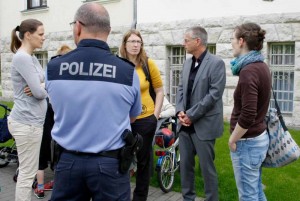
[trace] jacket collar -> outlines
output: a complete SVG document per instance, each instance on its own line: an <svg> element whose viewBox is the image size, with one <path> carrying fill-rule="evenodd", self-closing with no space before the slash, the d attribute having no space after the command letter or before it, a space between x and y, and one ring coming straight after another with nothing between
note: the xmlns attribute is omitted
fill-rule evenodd
<svg viewBox="0 0 300 201"><path fill-rule="evenodd" d="M105 42L100 40L94 39L83 39L78 43L77 47L95 47L107 50L110 50L108 44Z"/></svg>

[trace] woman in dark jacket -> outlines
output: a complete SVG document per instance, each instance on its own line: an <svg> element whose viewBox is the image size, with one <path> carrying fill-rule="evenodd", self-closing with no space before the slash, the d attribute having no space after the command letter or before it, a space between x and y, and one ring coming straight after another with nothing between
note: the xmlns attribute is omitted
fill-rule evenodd
<svg viewBox="0 0 300 201"><path fill-rule="evenodd" d="M269 143L269 138L266 129L267 126L264 120L269 106L271 86L271 78L270 71L267 65L263 62L264 58L260 51L263 47L263 42L266 32L258 25L254 23L247 23L236 27L233 33L233 37L231 42L233 49L233 53L236 58L231 63L231 68L234 75L239 75L239 81L234 93L234 107L232 113L230 122L231 128L231 135L229 141L229 147L231 151L231 157L239 196L239 200L248 201L265 201L266 198L262 188L261 177L262 163L265 159Z"/></svg>

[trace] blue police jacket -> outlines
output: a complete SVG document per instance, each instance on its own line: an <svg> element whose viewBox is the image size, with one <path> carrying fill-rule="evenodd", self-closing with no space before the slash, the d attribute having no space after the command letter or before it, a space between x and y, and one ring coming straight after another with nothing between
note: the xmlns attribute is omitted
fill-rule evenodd
<svg viewBox="0 0 300 201"><path fill-rule="evenodd" d="M80 41L76 49L60 57L51 60L48 64L46 74L46 86L53 109L55 123L52 132L53 139L64 148L69 150L92 153L117 149L125 145L121 135L126 128L131 130L130 123L130 117L137 117L141 112L140 86L138 76L132 63L119 58L112 54L107 44L103 41L92 39L85 39Z"/></svg>

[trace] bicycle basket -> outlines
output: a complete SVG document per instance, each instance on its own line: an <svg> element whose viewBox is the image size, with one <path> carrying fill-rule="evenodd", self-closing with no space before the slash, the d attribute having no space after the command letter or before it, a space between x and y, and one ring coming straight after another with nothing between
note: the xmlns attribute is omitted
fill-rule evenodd
<svg viewBox="0 0 300 201"><path fill-rule="evenodd" d="M0 104L1 107L4 108L4 114L3 118L0 118L0 143L6 142L7 141L12 138L11 134L9 132L7 122L8 111L10 111L10 109L5 105Z"/></svg>
<svg viewBox="0 0 300 201"><path fill-rule="evenodd" d="M171 146L175 141L175 137L174 133L169 129L167 128L163 128L161 129L160 129L156 132L155 137L155 141L156 145L157 145L162 148L167 148Z"/></svg>

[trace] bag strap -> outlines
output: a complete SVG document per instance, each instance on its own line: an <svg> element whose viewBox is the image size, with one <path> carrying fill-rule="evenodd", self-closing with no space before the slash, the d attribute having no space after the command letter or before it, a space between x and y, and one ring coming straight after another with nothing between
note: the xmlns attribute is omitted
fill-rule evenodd
<svg viewBox="0 0 300 201"><path fill-rule="evenodd" d="M152 83L151 75L149 69L148 62L148 58L147 56L146 62L142 64L142 68L146 77L146 79L149 83L149 87L150 85L149 90L150 96L151 96L155 104L155 97L156 97L154 89Z"/></svg>
<svg viewBox="0 0 300 201"><path fill-rule="evenodd" d="M275 104L275 109L276 107L278 117L285 132L286 131L288 130L288 129L283 119L283 117L278 103L276 97L276 95L274 91L272 85L271 88Z"/></svg>
<svg viewBox="0 0 300 201"><path fill-rule="evenodd" d="M146 80L150 83L150 87L152 87L152 83L151 76L149 70L148 63L148 59L147 57L145 64L144 62L142 66L145 76L146 76Z"/></svg>

